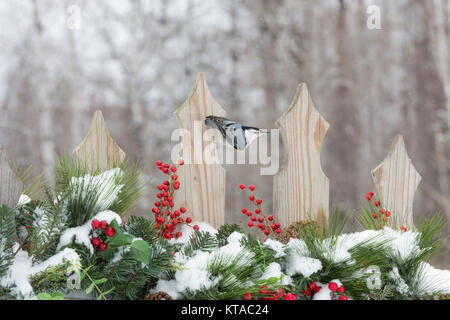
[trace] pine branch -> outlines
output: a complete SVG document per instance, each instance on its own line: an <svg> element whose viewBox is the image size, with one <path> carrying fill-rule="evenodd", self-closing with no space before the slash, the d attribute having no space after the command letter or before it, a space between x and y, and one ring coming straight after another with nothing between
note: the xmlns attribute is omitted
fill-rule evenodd
<svg viewBox="0 0 450 320"><path fill-rule="evenodd" d="M6 274L6 273L13 261L14 255L12 247L14 242L15 234L16 236L15 210L6 205L0 206L0 277Z"/></svg>

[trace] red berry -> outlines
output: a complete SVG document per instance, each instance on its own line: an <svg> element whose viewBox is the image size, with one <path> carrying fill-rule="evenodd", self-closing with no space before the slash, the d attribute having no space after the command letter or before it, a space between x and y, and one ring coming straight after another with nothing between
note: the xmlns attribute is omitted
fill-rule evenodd
<svg viewBox="0 0 450 320"><path fill-rule="evenodd" d="M108 224L107 221L103 220L100 222L100 229L104 230L108 228Z"/></svg>
<svg viewBox="0 0 450 320"><path fill-rule="evenodd" d="M96 229L100 227L100 223L97 219L93 219L95 220L92 220L91 225L93 229Z"/></svg>
<svg viewBox="0 0 450 320"><path fill-rule="evenodd" d="M280 234L282 232L281 229L277 229L276 232L278 234Z"/></svg>
<svg viewBox="0 0 450 320"><path fill-rule="evenodd" d="M309 282L308 289L312 291L316 288L316 286L315 282L311 282L310 284Z"/></svg>
<svg viewBox="0 0 450 320"><path fill-rule="evenodd" d="M255 213L258 214L260 214L261 211L258 207L256 210L255 208Z"/></svg>
<svg viewBox="0 0 450 320"><path fill-rule="evenodd" d="M348 297L344 295L342 295L337 299L340 300L348 300Z"/></svg>
<svg viewBox="0 0 450 320"><path fill-rule="evenodd" d="M269 229L265 229L264 234L265 232L265 234L267 237L270 233Z"/></svg>
<svg viewBox="0 0 450 320"><path fill-rule="evenodd" d="M99 250L102 251L106 250L107 248L107 244L105 242L101 242L99 245Z"/></svg>
<svg viewBox="0 0 450 320"><path fill-rule="evenodd" d="M330 291L334 292L338 289L338 285L334 282L330 282L328 286L330 290Z"/></svg>
<svg viewBox="0 0 450 320"><path fill-rule="evenodd" d="M322 287L320 286L316 286L314 290L314 293L318 293L320 291Z"/></svg>
<svg viewBox="0 0 450 320"><path fill-rule="evenodd" d="M252 227L255 225L251 222L249 222L248 225L248 227Z"/></svg>
<svg viewBox="0 0 450 320"><path fill-rule="evenodd" d="M186 223L191 223L192 221L192 219L190 218L186 218Z"/></svg>
<svg viewBox="0 0 450 320"><path fill-rule="evenodd" d="M345 291L345 287L342 285L336 290L340 293L344 293Z"/></svg>
<svg viewBox="0 0 450 320"><path fill-rule="evenodd" d="M267 219L270 221L273 221L273 215L269 215Z"/></svg>
<svg viewBox="0 0 450 320"><path fill-rule="evenodd" d="M249 188L252 192L253 191L255 190L255 186L251 185L250 184Z"/></svg>
<svg viewBox="0 0 450 320"><path fill-rule="evenodd" d="M199 230L199 226L198 225L194 225L193 229L195 230Z"/></svg>
<svg viewBox="0 0 450 320"><path fill-rule="evenodd" d="M168 172L168 168L163 168L162 171L163 173L167 174Z"/></svg>
<svg viewBox="0 0 450 320"><path fill-rule="evenodd" d="M182 236L182 234L183 233L179 232L176 234L176 238L178 238Z"/></svg>
<svg viewBox="0 0 450 320"><path fill-rule="evenodd" d="M372 218L374 219L378 218L377 217L376 213L372 213Z"/></svg>
<svg viewBox="0 0 450 320"><path fill-rule="evenodd" d="M113 237L115 234L115 229L111 227L109 227L106 231L106 235L110 237Z"/></svg>
<svg viewBox="0 0 450 320"><path fill-rule="evenodd" d="M100 245L101 241L98 237L94 237L96 238L92 238L91 241L91 242L94 247L98 247Z"/></svg>
<svg viewBox="0 0 450 320"><path fill-rule="evenodd" d="M255 196L251 195L249 196L249 200L253 202L254 201L254 197Z"/></svg>
<svg viewBox="0 0 450 320"><path fill-rule="evenodd" d="M175 173L177 170L178 169L174 166L173 165L170 169L171 171Z"/></svg>
<svg viewBox="0 0 450 320"><path fill-rule="evenodd" d="M163 165L162 164L162 162L160 161L156 161L156 165L159 166Z"/></svg>
<svg viewBox="0 0 450 320"><path fill-rule="evenodd" d="M157 208L159 207L155 207L151 210L156 214L159 214L160 212L161 211Z"/></svg>
<svg viewBox="0 0 450 320"><path fill-rule="evenodd" d="M258 219L258 221L262 223L263 221L264 223L264 218L260 216Z"/></svg>
<svg viewBox="0 0 450 320"><path fill-rule="evenodd" d="M310 296L311 295L311 291L308 289L306 290L304 290L303 293L305 296Z"/></svg>
<svg viewBox="0 0 450 320"><path fill-rule="evenodd" d="M253 296L252 297L252 293L247 293L243 295L244 300L252 300Z"/></svg>
<svg viewBox="0 0 450 320"><path fill-rule="evenodd" d="M408 230L404 227L401 227L401 229L404 233L405 232Z"/></svg>
<svg viewBox="0 0 450 320"><path fill-rule="evenodd" d="M256 221L257 220L256 217L252 216L251 219L252 221Z"/></svg>
<svg viewBox="0 0 450 320"><path fill-rule="evenodd" d="M372 195L371 197L368 193L366 196L366 198L369 202L372 198Z"/></svg>
<svg viewBox="0 0 450 320"><path fill-rule="evenodd" d="M379 201L375 201L374 204L377 208L380 204L380 202Z"/></svg>
<svg viewBox="0 0 450 320"><path fill-rule="evenodd" d="M182 159L179 160L179 165L184 165L184 160Z"/></svg>
<svg viewBox="0 0 450 320"><path fill-rule="evenodd" d="M185 213L186 211L187 210L183 207L181 207L180 210L181 213Z"/></svg>
<svg viewBox="0 0 450 320"><path fill-rule="evenodd" d="M388 217L392 214L391 213L390 211L386 211L385 214L386 217Z"/></svg>
<svg viewBox="0 0 450 320"><path fill-rule="evenodd" d="M262 199L258 199L256 200L257 204L261 204L262 203Z"/></svg>
<svg viewBox="0 0 450 320"><path fill-rule="evenodd" d="M159 184L158 187L159 190L162 190L163 189L163 185L161 184Z"/></svg>
<svg viewBox="0 0 450 320"><path fill-rule="evenodd" d="M296 294L292 293L289 293L284 296L284 300L296 300L297 298Z"/></svg>
<svg viewBox="0 0 450 320"><path fill-rule="evenodd" d="M178 178L179 177L175 174L173 174L172 177L173 180L177 180Z"/></svg>
<svg viewBox="0 0 450 320"><path fill-rule="evenodd" d="M276 222L278 223L275 223L275 225L277 229L280 228L281 224L280 226L280 223Z"/></svg>
<svg viewBox="0 0 450 320"><path fill-rule="evenodd" d="M240 187L241 191L243 189L245 189L245 185L243 184L241 184Z"/></svg>
<svg viewBox="0 0 450 320"><path fill-rule="evenodd" d="M247 213L247 209L245 208L244 207L241 211L242 214L246 214Z"/></svg>

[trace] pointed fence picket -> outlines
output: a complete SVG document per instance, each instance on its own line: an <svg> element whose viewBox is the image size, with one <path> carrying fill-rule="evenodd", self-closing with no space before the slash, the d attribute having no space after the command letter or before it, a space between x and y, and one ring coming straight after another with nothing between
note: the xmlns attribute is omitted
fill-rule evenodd
<svg viewBox="0 0 450 320"><path fill-rule="evenodd" d="M273 210L284 227L296 221L312 217L319 221L326 221L329 213L329 180L322 170L320 158L321 147L329 125L314 106L306 84L300 84L291 105L276 123L281 132L286 148L285 162L274 177ZM180 167L177 173L182 186L176 194L174 201L177 207L183 206L187 208L189 216L198 221L204 221L218 228L225 220L225 171L217 159L207 162L201 160L206 146L203 138L206 131L204 120L207 115L226 116L226 113L213 97L207 86L204 74L200 73L188 98L174 114L182 133L182 152L179 156L184 159L186 164ZM398 226L413 228L413 199L421 177L414 167L407 153L403 137L399 135L395 137L390 151L384 161L371 172L378 195L385 209L391 211ZM85 138L73 152L73 157L86 163L91 170L99 169L106 170L120 165L125 157L125 153L114 141L110 135L101 111L97 111L94 115L91 127ZM16 206L23 189L23 184L10 168L6 157L0 146L0 203Z"/></svg>
<svg viewBox="0 0 450 320"><path fill-rule="evenodd" d="M98 169L103 170L111 169L120 165L123 161L125 157L125 153L115 142L112 138L106 125L103 115L101 111L96 111L93 117L93 120L89 132L79 146L74 149L73 153L73 157L86 164L91 171L94 171Z"/></svg>

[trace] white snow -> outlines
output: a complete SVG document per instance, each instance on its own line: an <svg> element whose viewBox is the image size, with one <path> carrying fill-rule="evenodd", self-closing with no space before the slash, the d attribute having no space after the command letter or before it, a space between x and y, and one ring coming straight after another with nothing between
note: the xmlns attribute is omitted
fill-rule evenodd
<svg viewBox="0 0 450 320"><path fill-rule="evenodd" d="M409 287L399 273L399 271L397 267L395 267L388 273L389 277L393 279L396 285L396 290L401 294L406 295L408 294L410 290Z"/></svg>
<svg viewBox="0 0 450 320"><path fill-rule="evenodd" d="M11 287L11 291L16 294L23 296L24 299L34 299L33 289L29 281L29 276L32 265L32 261L27 252L20 250L16 255L6 275L1 279L0 284L6 287ZM16 243L12 250L16 251L18 249L19 245Z"/></svg>
<svg viewBox="0 0 450 320"><path fill-rule="evenodd" d="M310 254L309 250L304 240L293 238L291 238L288 243L287 246L289 248L293 251L295 251L298 255L303 256L309 256Z"/></svg>
<svg viewBox="0 0 450 320"><path fill-rule="evenodd" d="M234 232L227 238L227 242L230 244L233 243L237 243L239 244L241 240L244 236L245 235L239 232Z"/></svg>
<svg viewBox="0 0 450 320"><path fill-rule="evenodd" d="M312 258L299 256L297 253L293 253L288 256L287 262L286 273L290 276L297 274L301 274L305 277L309 277L313 274L321 270L322 268L322 264L320 260Z"/></svg>
<svg viewBox="0 0 450 320"><path fill-rule="evenodd" d="M60 265L68 263L77 268L80 266L80 259L77 253L73 249L67 248L43 262L33 266L31 258L26 251L20 250L16 255L13 262L6 275L0 281L0 285L11 288L12 292L26 299L36 299L30 281L30 276L46 270L49 267ZM14 250L18 249L19 245L16 243L14 246Z"/></svg>
<svg viewBox="0 0 450 320"><path fill-rule="evenodd" d="M285 252L286 246L282 243L276 240L273 240L269 238L264 243L264 245L269 247L270 248L275 251L275 258L278 258L283 257L287 254Z"/></svg>
<svg viewBox="0 0 450 320"><path fill-rule="evenodd" d="M443 270L437 269L432 266L428 263L422 262L419 268L418 277L416 281L418 287L418 291L426 295L429 294L439 293L442 294L450 294L450 270Z"/></svg>
<svg viewBox="0 0 450 320"><path fill-rule="evenodd" d="M119 168L115 168L94 176L88 174L81 177L72 177L71 184L74 191L72 197L76 198L79 197L83 198L86 193L92 192L95 190L97 193L98 199L95 205L95 211L100 212L106 210L113 204L124 185L118 183L121 179L123 175L123 171Z"/></svg>
<svg viewBox="0 0 450 320"><path fill-rule="evenodd" d="M17 207L19 207L27 204L31 202L31 197L30 199L27 195L23 194L22 194L19 199L18 204L17 202Z"/></svg>
<svg viewBox="0 0 450 320"><path fill-rule="evenodd" d="M117 213L107 210L109 211L104 211L97 214L91 219L83 225L78 227L70 228L64 231L60 237L59 243L57 247L57 250L71 243L73 238L75 243L83 245L87 247L90 250L91 256L94 252L94 248L91 243L91 240L89 234L92 229L91 222L95 219L100 221L105 220L108 224L115 219L119 226L122 222L121 217Z"/></svg>
<svg viewBox="0 0 450 320"><path fill-rule="evenodd" d="M292 278L282 273L280 264L275 262L271 262L266 268L261 278L261 279L280 278L281 278L281 284L284 285L288 285L292 284Z"/></svg>
<svg viewBox="0 0 450 320"><path fill-rule="evenodd" d="M54 266L61 265L65 263L68 263L75 267L80 268L81 264L79 255L71 248L66 248L53 256L43 262L36 265L32 266L30 272L30 276L46 270L49 267Z"/></svg>

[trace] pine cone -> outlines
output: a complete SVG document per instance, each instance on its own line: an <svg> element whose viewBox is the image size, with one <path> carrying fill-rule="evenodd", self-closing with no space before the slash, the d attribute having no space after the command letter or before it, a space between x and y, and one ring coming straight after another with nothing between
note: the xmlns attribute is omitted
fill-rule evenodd
<svg viewBox="0 0 450 320"><path fill-rule="evenodd" d="M289 242L290 238L299 238L300 236L300 230L304 229L311 226L316 227L318 227L318 223L314 221L306 220L301 220L291 224L288 228L284 229L281 233L276 236L276 240L277 240L285 244Z"/></svg>
<svg viewBox="0 0 450 320"><path fill-rule="evenodd" d="M174 300L168 293L161 291L159 291L144 298L144 300Z"/></svg>

